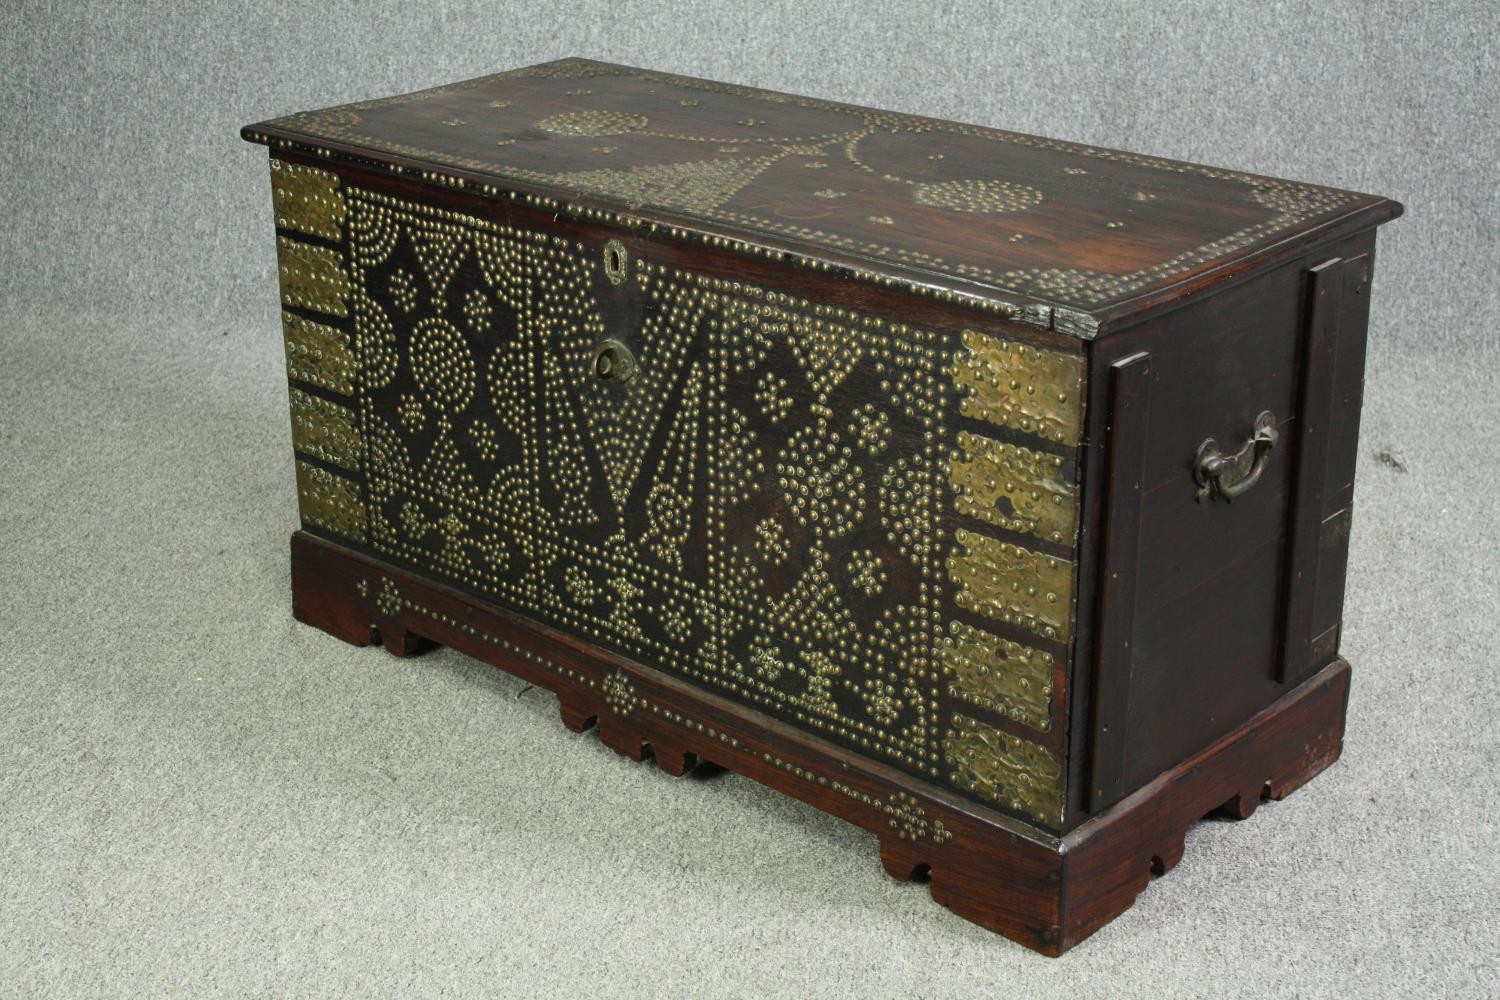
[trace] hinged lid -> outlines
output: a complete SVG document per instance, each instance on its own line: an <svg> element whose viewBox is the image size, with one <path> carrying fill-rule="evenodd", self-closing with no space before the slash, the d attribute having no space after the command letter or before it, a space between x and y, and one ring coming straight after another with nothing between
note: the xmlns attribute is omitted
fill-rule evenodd
<svg viewBox="0 0 1500 1000"><path fill-rule="evenodd" d="M1064 142L570 58L411 94L288 116L245 128L248 140L356 157L491 195L541 194L577 211L604 208L630 221L688 228L836 264L877 283L910 282L944 294L1002 301L1012 316L1088 339L1228 277L1282 258L1313 241L1377 224L1401 214L1401 205L1384 198Z"/></svg>

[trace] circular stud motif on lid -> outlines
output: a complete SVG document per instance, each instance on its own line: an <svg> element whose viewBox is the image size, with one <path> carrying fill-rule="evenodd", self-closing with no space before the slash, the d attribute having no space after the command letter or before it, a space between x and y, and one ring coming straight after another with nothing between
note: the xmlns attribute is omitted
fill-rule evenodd
<svg viewBox="0 0 1500 1000"><path fill-rule="evenodd" d="M1041 203L1044 196L1040 190L1026 185L1006 181L987 179L971 179L917 184L913 191L913 199L921 204L957 212L989 214L1020 211L1032 208Z"/></svg>
<svg viewBox="0 0 1500 1000"><path fill-rule="evenodd" d="M535 123L538 129L560 135L594 137L622 134L644 130L649 122L645 116L627 113L598 110L584 110L551 115Z"/></svg>

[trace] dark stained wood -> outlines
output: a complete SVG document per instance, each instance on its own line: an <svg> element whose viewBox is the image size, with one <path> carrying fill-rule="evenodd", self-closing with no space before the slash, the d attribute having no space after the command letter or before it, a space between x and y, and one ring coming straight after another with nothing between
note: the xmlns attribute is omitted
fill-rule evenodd
<svg viewBox="0 0 1500 1000"><path fill-rule="evenodd" d="M1362 283L1369 261L1363 256L1349 260L1331 259L1308 269L1308 322L1299 396L1299 417L1294 445L1296 452L1295 488L1288 516L1289 534L1282 654L1277 665L1278 682L1296 681L1317 667L1313 645L1314 597L1318 581L1325 515L1324 497L1335 400L1336 365L1342 320L1345 282Z"/></svg>
<svg viewBox="0 0 1500 1000"><path fill-rule="evenodd" d="M1127 793L1237 726L1294 684L1278 681L1286 595L1290 509L1300 415L1307 270L1331 257L1360 258L1367 283L1371 233L1315 247L1306 256L1095 343L1090 366L1097 372L1141 350L1151 352L1153 392L1139 547L1133 582L1138 607L1127 730L1122 737L1130 752L1120 790ZM1297 597L1307 608L1322 601L1312 628L1322 634L1311 670L1335 656L1342 584L1325 578L1342 570L1347 550L1348 490L1355 454L1366 313L1354 307L1340 324L1337 401L1324 464L1339 490L1323 507L1338 514L1327 529L1314 535L1329 561L1315 589ZM1231 448L1244 441L1256 413L1268 409L1277 415L1283 436L1260 483L1235 501L1197 500L1191 462L1201 441L1210 436ZM1100 596L1114 584L1101 573L1106 519L1113 516L1106 489L1086 490L1080 576L1097 581ZM1087 589L1080 594L1080 628L1074 651L1074 672L1102 670L1100 636L1086 626L1098 616ZM1097 724L1071 729L1070 783L1086 792ZM1108 386L1097 378L1090 391L1090 439L1107 442ZM1084 483L1105 483L1110 450L1106 442L1085 458ZM1076 691L1073 718L1094 718L1097 690ZM1066 830L1088 819L1087 793L1072 799Z"/></svg>
<svg viewBox="0 0 1500 1000"><path fill-rule="evenodd" d="M1368 235L1357 243L1363 266L1343 282L1342 322L1337 352L1335 395L1329 428L1330 434L1323 505L1324 517L1319 540L1320 548L1311 628L1314 657L1337 653L1343 605L1353 510L1353 498L1367 338L1361 334L1367 329L1370 307L1370 288L1374 262L1374 234Z"/></svg>
<svg viewBox="0 0 1500 1000"><path fill-rule="evenodd" d="M721 233L851 267L933 283L970 293L1065 307L1101 330L1135 321L1323 239L1372 226L1400 214L1400 206L1386 199L1029 136L571 58L399 97L301 113L246 127L243 134L254 141L425 175L440 174L480 190L535 192L582 208L628 212L633 218Z"/></svg>
<svg viewBox="0 0 1500 1000"><path fill-rule="evenodd" d="M1094 718L1089 770L1088 807L1091 812L1100 811L1123 795L1135 631L1136 611L1136 567L1139 557L1140 522L1146 443L1150 430L1151 355L1141 352L1116 361L1109 368L1110 409L1106 428L1108 524L1103 541L1102 579L1106 581L1101 600L1098 653L1094 681Z"/></svg>
<svg viewBox="0 0 1500 1000"><path fill-rule="evenodd" d="M1181 856L1186 830L1203 815L1223 805L1247 813L1263 794L1282 798L1338 759L1349 668L1339 660L1235 730L1061 839L1055 838L663 674L302 531L292 538L293 608L298 618L354 645L369 645L372 634L418 636L479 658L558 696L567 728L580 732L596 719L601 740L638 762L652 756L668 774L681 775L694 760L711 761L875 833L883 867L896 878L929 877L932 897L954 912L1044 954L1058 955L1128 908L1153 872L1169 869Z"/></svg>
<svg viewBox="0 0 1500 1000"><path fill-rule="evenodd" d="M1065 916L1062 947L1071 947L1115 917L1149 882L1149 875L1167 872L1181 860L1186 831L1197 819L1219 806L1235 817L1248 817L1262 798L1283 799L1338 759L1342 748L1343 721L1349 686L1349 666L1339 659L1229 733L1068 835L1064 852Z"/></svg>

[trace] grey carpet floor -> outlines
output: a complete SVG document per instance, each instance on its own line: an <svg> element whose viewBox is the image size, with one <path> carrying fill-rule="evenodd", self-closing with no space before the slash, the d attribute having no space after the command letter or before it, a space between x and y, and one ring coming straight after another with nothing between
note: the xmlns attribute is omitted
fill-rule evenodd
<svg viewBox="0 0 1500 1000"><path fill-rule="evenodd" d="M1309 786L1242 823L1207 821L1192 829L1181 866L1149 887L1132 910L1060 961L1047 961L947 913L918 885L899 885L882 874L872 837L735 775L674 780L561 728L553 698L448 650L405 661L342 644L290 619L286 538L296 524L278 332L268 290L264 308L209 323L106 309L11 307L0 333L0 606L7 626L0 693L0 994L19 996L848 996L878 997L1495 996L1497 976L1497 645L1500 641L1500 516L1492 436L1500 418L1494 358L1372 346L1343 649L1356 668L1344 760Z"/></svg>

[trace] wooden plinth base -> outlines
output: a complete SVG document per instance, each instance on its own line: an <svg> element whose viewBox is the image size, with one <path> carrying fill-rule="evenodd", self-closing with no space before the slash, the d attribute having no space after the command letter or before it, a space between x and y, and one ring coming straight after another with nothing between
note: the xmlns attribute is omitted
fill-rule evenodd
<svg viewBox="0 0 1500 1000"><path fill-rule="evenodd" d="M876 834L884 869L901 881L926 872L933 898L962 916L1047 955L1058 955L1127 909L1152 876L1170 870L1181 857L1186 829L1215 808L1247 817L1264 797L1281 799L1335 761L1340 753L1350 668L1339 659L1230 734L1059 839L664 674L309 534L299 532L291 538L294 617L357 646L378 642L399 656L436 642L481 659L557 695L564 724L579 733L594 725L605 744L637 762L651 756L668 773L681 776L699 760L709 761L803 800Z"/></svg>

